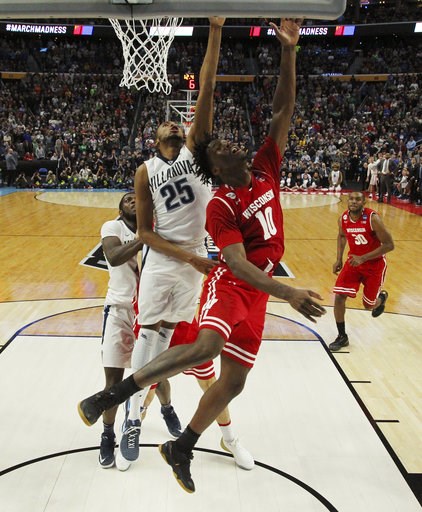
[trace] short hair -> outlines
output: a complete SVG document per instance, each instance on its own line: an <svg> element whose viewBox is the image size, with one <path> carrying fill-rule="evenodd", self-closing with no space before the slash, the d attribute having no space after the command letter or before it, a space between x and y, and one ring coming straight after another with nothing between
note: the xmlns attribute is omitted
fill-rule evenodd
<svg viewBox="0 0 422 512"><path fill-rule="evenodd" d="M199 142L195 144L193 152L194 163L196 166L195 174L199 177L204 184L211 184L216 183L216 177L211 173L212 166L209 155L208 150L210 143L213 139L210 133L206 133L203 139Z"/></svg>
<svg viewBox="0 0 422 512"><path fill-rule="evenodd" d="M130 194L134 194L134 192L132 191L128 191L130 192L125 193L120 200L118 207L119 211L121 211L123 206L123 202L126 196Z"/></svg>

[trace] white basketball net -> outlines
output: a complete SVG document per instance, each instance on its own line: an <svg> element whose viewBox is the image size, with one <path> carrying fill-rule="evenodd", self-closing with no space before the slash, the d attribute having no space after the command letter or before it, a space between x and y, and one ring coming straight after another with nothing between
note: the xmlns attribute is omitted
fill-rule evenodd
<svg viewBox="0 0 422 512"><path fill-rule="evenodd" d="M172 87L168 80L167 71L167 63L168 53L175 36L176 29L181 25L183 18L160 17L160 18L122 20L116 19L109 19L122 45L124 62L123 76L119 86L128 88L133 87L139 90L145 87L152 93L161 91L168 95Z"/></svg>

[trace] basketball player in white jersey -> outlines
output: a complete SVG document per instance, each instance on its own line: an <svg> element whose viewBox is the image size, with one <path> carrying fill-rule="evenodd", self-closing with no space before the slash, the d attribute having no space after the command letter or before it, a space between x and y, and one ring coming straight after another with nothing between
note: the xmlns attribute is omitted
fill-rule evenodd
<svg viewBox="0 0 422 512"><path fill-rule="evenodd" d="M205 224L206 207L211 197L211 191L194 173L192 152L195 144L203 140L207 132L212 132L213 99L224 18L212 17L210 21L210 29L207 48L200 74L200 89L195 111L195 118L185 141L183 129L176 122L166 121L157 128L156 139L157 155L140 166L136 172L135 183L137 222L139 239L149 248L145 253L139 291L139 309L138 318L141 328L132 355L132 369L139 369L168 348L175 327L179 321L192 322L202 286L203 275L208 273L215 263L208 258L204 242L206 237ZM123 428L122 446L117 457L121 467L123 458L130 463L139 457L139 443L137 439L130 443L125 440L125 428L132 434L134 422L148 390L148 388L130 398L129 415ZM253 459L238 442L233 445L225 438L225 446L231 449L236 461L240 465L249 469L253 468ZM247 455L246 463L242 455Z"/></svg>
<svg viewBox="0 0 422 512"><path fill-rule="evenodd" d="M136 339L133 328L135 320L134 303L137 298L139 275L137 255L144 245L136 238L136 218L135 195L132 191L122 197L119 204L119 219L105 222L101 229L102 246L109 273L109 280L104 309L102 341L102 359L106 380L105 389L109 388L122 380L125 369L131 367L131 355ZM114 453L115 441L114 425L117 407L103 413L104 430L101 437L99 460L100 467L109 468L113 466L115 461ZM163 416L171 434L171 427L175 422L180 430L180 423L170 403L170 385L166 379L157 391L162 407ZM140 424L138 410L138 423Z"/></svg>
<svg viewBox="0 0 422 512"><path fill-rule="evenodd" d="M119 204L119 219L105 222L101 229L101 235L103 251L105 255L109 276L108 288L105 300L102 339L102 358L105 374L107 389L115 383L122 380L125 368L130 368L131 355L135 341L133 331L134 316L133 299L136 295L139 274L137 260L137 255L144 245L136 237L136 218L135 197L134 193L128 193L123 196ZM106 468L114 466L114 450L115 440L114 425L117 407L103 413L104 430L101 439L99 462L102 467Z"/></svg>

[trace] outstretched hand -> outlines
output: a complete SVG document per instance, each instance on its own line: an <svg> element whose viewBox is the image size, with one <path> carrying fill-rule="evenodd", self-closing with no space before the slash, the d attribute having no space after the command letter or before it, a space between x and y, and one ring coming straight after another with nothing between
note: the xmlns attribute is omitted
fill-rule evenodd
<svg viewBox="0 0 422 512"><path fill-rule="evenodd" d="M312 299L315 298L321 300L323 300L321 296L315 292L309 290L297 289L293 289L292 293L288 300L288 301L292 308L296 310L304 316L309 320L316 323L314 317L318 318L325 314L326 310L319 304Z"/></svg>
<svg viewBox="0 0 422 512"><path fill-rule="evenodd" d="M283 46L296 46L298 42L300 34L300 29L303 19L287 19L283 18L280 22L279 28L275 23L270 23L271 27L275 30L276 36Z"/></svg>

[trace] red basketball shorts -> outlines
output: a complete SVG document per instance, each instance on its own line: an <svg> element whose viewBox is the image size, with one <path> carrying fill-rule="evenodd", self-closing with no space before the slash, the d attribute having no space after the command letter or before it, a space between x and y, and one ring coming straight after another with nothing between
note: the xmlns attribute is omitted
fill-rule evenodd
<svg viewBox="0 0 422 512"><path fill-rule="evenodd" d="M361 284L363 284L363 299L369 306L374 306L384 281L387 267L385 257L374 261L369 260L363 264L356 267L351 266L347 260L337 278L333 291L335 294L346 295L351 298L355 298Z"/></svg>
<svg viewBox="0 0 422 512"><path fill-rule="evenodd" d="M199 333L199 329L197 321L195 317L191 323L183 321L178 323L171 339L170 346L171 347L179 345L188 344L195 342ZM207 380L215 376L215 371L213 361L209 361L184 371L183 373L187 375L192 375L202 380Z"/></svg>
<svg viewBox="0 0 422 512"><path fill-rule="evenodd" d="M226 341L222 353L226 356L247 367L252 368L261 344L265 318L268 295L247 285L244 281L236 279L227 268L221 267L211 274L204 283L200 306L199 328L211 329L219 333Z"/></svg>

